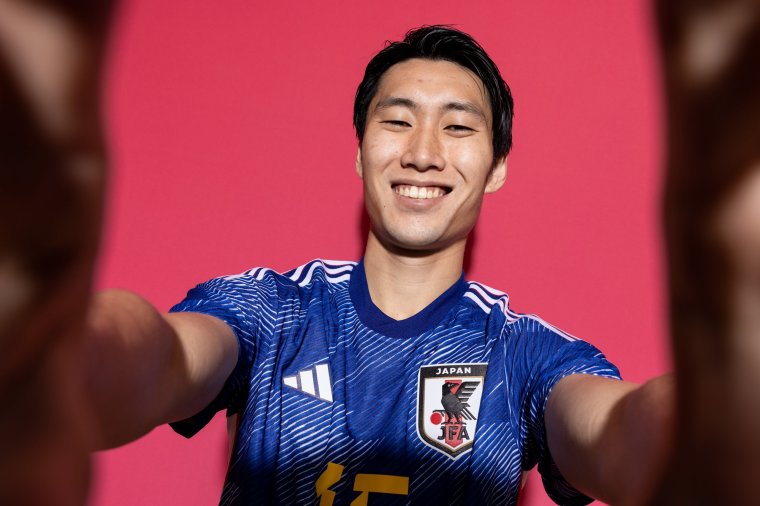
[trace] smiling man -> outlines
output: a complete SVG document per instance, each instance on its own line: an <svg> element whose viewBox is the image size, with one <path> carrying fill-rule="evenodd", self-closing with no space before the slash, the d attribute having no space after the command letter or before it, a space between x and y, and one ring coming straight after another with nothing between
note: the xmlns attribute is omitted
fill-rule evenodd
<svg viewBox="0 0 760 506"><path fill-rule="evenodd" d="M618 371L597 349L534 316L514 313L505 293L465 278L462 269L468 235L475 225L485 193L497 191L504 183L511 140L512 98L495 64L470 36L447 27L433 26L410 31L403 41L390 44L371 60L356 95L354 118L359 144L355 169L363 180L366 209L371 223L364 256L359 262L315 260L282 274L263 267L214 279L196 287L165 316L136 294L115 290L96 295L90 307L88 331L82 341L86 387L76 406L89 416L92 447L112 447L137 438L167 421L182 435L193 436L221 409L235 416L234 446L221 503L226 504L516 504L524 472L538 464L550 497L563 504L584 504L592 496L617 504L637 504L649 497L669 453L672 385L668 379L654 380L641 387L620 381Z"/></svg>
<svg viewBox="0 0 760 506"><path fill-rule="evenodd" d="M107 292L96 298L91 321L100 359L92 373L100 386L93 396L105 446L126 442L164 421L189 438L222 409L236 416L235 443L222 499L223 504L437 504L515 504L524 472L538 463L549 494L560 503L575 504L589 501L581 492L615 503L638 502L648 494L667 454L669 408L670 382L654 381L641 388L620 381L617 369L594 347L532 316L512 312L506 293L463 278L462 267L468 235L474 227L485 193L497 191L505 181L507 156L511 143L512 98L495 65L473 38L456 30L436 25L409 32L404 41L390 44L371 60L356 95L354 118L359 144L355 169L364 182L365 205L371 223L364 256L360 262L316 260L282 274L262 267L202 283L164 317L133 293Z"/></svg>

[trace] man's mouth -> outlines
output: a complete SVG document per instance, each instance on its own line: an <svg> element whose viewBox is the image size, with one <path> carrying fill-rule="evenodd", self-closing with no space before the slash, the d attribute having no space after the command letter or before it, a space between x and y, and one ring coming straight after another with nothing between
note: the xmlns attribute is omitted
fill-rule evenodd
<svg viewBox="0 0 760 506"><path fill-rule="evenodd" d="M450 192L450 188L435 186L417 186L401 184L394 186L393 189L397 194L414 199L431 199L441 197Z"/></svg>

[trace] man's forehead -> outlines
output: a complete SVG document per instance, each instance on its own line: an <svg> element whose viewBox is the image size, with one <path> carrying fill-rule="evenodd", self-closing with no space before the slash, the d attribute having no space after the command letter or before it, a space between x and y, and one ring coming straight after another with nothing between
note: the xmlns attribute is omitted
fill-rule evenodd
<svg viewBox="0 0 760 506"><path fill-rule="evenodd" d="M370 109L375 110L395 105L411 107L422 102L434 101L449 109L475 113L481 115L488 121L492 115L488 94L482 81L470 70L454 62L446 60L434 60L417 58L403 61L392 66L381 76L377 91L371 102Z"/></svg>

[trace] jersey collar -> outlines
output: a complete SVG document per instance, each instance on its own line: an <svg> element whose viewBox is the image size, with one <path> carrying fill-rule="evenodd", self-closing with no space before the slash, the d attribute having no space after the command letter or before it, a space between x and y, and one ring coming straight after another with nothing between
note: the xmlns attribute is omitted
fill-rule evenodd
<svg viewBox="0 0 760 506"><path fill-rule="evenodd" d="M407 338L415 336L435 327L466 292L467 286L463 273L456 282L420 312L404 320L396 320L386 315L372 302L369 292L363 262L363 258L355 267L352 272L349 283L349 291L351 300L358 315L363 324L375 331L386 336L398 338Z"/></svg>

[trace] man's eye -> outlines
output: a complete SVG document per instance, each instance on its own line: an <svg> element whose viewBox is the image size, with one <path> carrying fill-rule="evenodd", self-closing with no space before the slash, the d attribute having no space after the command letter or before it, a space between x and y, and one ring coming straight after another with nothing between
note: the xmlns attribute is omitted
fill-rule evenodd
<svg viewBox="0 0 760 506"><path fill-rule="evenodd" d="M395 127L408 127L411 125L410 124L404 121L398 120L386 120L382 122L382 123Z"/></svg>
<svg viewBox="0 0 760 506"><path fill-rule="evenodd" d="M474 132L475 130L469 127L462 125L449 125L446 129L454 132L461 133Z"/></svg>

